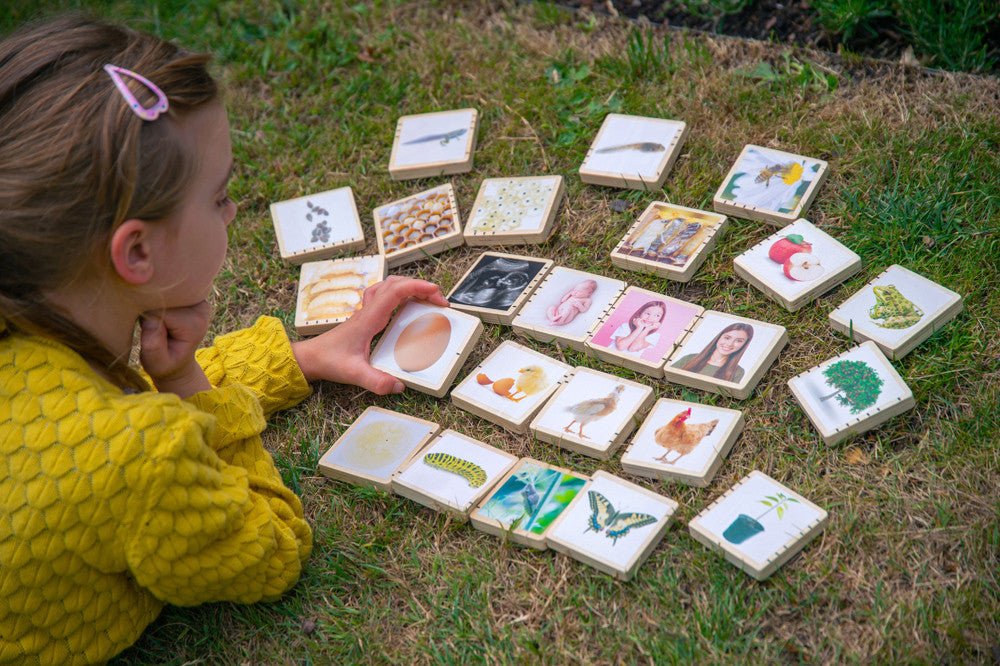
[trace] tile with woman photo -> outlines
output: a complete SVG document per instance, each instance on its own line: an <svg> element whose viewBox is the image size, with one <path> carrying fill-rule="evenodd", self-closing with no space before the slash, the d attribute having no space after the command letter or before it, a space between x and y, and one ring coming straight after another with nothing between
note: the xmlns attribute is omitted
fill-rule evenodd
<svg viewBox="0 0 1000 666"><path fill-rule="evenodd" d="M787 342L787 331L781 326L715 311L705 311L688 335L667 361L664 368L664 375L669 381L742 399L746 399Z"/></svg>

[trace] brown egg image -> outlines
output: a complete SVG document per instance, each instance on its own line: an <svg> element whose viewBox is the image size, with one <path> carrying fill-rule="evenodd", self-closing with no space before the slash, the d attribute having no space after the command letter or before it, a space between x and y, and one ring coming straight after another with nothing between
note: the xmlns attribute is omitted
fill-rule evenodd
<svg viewBox="0 0 1000 666"><path fill-rule="evenodd" d="M419 372L432 366L442 355L448 347L452 330L451 322L446 316L436 313L428 313L418 317L408 324L399 335L394 348L394 358L400 369L406 372Z"/></svg>

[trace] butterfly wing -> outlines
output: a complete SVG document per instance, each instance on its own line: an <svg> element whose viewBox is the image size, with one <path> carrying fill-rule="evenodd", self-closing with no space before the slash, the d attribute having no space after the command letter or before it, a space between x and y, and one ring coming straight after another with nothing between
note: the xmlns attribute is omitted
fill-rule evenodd
<svg viewBox="0 0 1000 666"><path fill-rule="evenodd" d="M613 545L620 538L628 534L631 529L636 529L657 522L657 517L647 514L631 512L616 515L612 523L607 526L606 537L613 539Z"/></svg>
<svg viewBox="0 0 1000 666"><path fill-rule="evenodd" d="M614 515L614 509L610 502L601 493L594 491L588 491L588 497L592 513L588 520L588 531L592 530L598 532L605 528L609 524L611 516Z"/></svg>

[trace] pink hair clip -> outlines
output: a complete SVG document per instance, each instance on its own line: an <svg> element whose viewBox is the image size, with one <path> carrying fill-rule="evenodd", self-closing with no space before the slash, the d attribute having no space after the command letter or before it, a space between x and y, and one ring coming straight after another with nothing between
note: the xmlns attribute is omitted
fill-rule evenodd
<svg viewBox="0 0 1000 666"><path fill-rule="evenodd" d="M112 64L105 64L104 69L112 79L115 85L128 104L130 109L140 118L147 121L157 120L161 113L165 113L169 109L168 99L161 89L149 80L135 72ZM156 103L150 107L143 107L123 80L122 75L127 76L147 87L157 98Z"/></svg>

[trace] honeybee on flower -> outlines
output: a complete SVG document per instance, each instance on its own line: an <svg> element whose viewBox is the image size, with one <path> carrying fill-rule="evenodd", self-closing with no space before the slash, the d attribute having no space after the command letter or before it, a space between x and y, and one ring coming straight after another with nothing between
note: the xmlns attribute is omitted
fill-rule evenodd
<svg viewBox="0 0 1000 666"><path fill-rule="evenodd" d="M752 206L762 209L784 213L794 210L808 186L816 176L819 169L819 164L808 159L754 147L748 149L739 163L731 180L721 197L741 204Z"/></svg>

